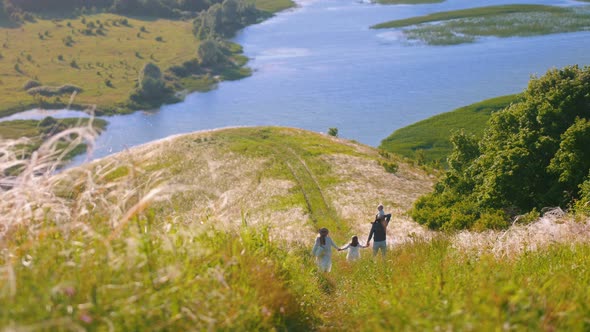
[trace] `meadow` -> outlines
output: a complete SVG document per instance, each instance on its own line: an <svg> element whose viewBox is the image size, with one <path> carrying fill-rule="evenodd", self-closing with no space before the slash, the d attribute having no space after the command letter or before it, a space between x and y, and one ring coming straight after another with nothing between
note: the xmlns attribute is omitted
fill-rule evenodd
<svg viewBox="0 0 590 332"><path fill-rule="evenodd" d="M0 306L0 326L9 330L288 330L585 330L589 325L587 256L590 252L588 222L565 219L545 219L503 232L442 234L417 228L403 229L401 225L412 224L403 213L419 193L430 189L429 175L400 161L397 174L387 174L380 165L381 157L375 149L344 140L290 128L233 128L164 139L57 175L21 173L18 188L0 192L0 212L5 216L0 233ZM362 250L362 259L355 264L346 263L343 253L335 253L332 273L319 273L310 252L317 227L328 226L337 244L343 245L354 231L364 239L369 223L360 220L380 197L388 197L386 207L397 206L389 236L395 240L385 259L371 259L370 249ZM42 169L40 161L31 160L28 169Z"/></svg>
<svg viewBox="0 0 590 332"><path fill-rule="evenodd" d="M74 103L80 105L97 105L104 110L124 110L126 101L137 82L139 72L146 62L152 62L164 69L174 64L180 64L196 57L196 49L198 42L192 34L191 22L166 20L140 20L109 14L98 14L70 19L38 20L34 23L28 23L18 28L4 28L0 31L4 38L0 52L2 56L0 63L1 83L0 87L3 97L1 115L7 115L39 104L41 102L25 92L24 85L31 80L37 81L43 86L59 86L65 84L72 84L83 89L75 98ZM68 105L71 95L47 97L46 103Z"/></svg>
<svg viewBox="0 0 590 332"><path fill-rule="evenodd" d="M579 31L587 31L590 27L589 23L590 11L588 7L560 7L540 5L500 5L434 13L427 15L386 22L371 26L375 29L402 28L407 40L419 40L431 45L452 45L473 42L483 37L519 37Z"/></svg>
<svg viewBox="0 0 590 332"><path fill-rule="evenodd" d="M47 15L17 27L0 27L0 92L3 96L0 108L0 117L38 106L46 108L70 107L83 110L93 105L97 106L97 113L121 113L131 111L128 101L130 95L137 86L139 73L147 62L155 63L164 73L170 68L196 59L199 40L194 37L192 20L175 20L144 17L129 17L104 13L68 17ZM210 90L220 80L238 79L250 75L249 69L243 67L248 60L241 54L241 46L228 44L230 65L180 77L166 73L164 79L181 96L188 92ZM254 1L257 7L271 16L274 12L291 7L293 3L287 0L275 1ZM26 90L41 85L45 91L54 90L64 86L71 86L76 92L73 97L70 90L46 96L29 94Z"/></svg>
<svg viewBox="0 0 590 332"><path fill-rule="evenodd" d="M518 100L518 95L509 95L489 99L448 112L434 116L397 130L382 141L379 147L383 150L413 159L419 158L423 163L433 163L438 162L442 165L446 165L446 158L452 150L452 145L449 139L452 133L462 130L466 133L481 137L489 119L492 113L503 109Z"/></svg>

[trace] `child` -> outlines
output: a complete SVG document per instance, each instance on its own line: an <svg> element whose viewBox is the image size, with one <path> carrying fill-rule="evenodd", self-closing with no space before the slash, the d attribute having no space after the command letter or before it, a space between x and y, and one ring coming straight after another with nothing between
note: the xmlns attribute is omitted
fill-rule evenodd
<svg viewBox="0 0 590 332"><path fill-rule="evenodd" d="M327 228L321 228L315 242L312 252L316 258L316 262L321 272L330 272L332 264L331 259L331 246L339 250L339 248L332 240L329 236L328 237L329 232Z"/></svg>
<svg viewBox="0 0 590 332"><path fill-rule="evenodd" d="M365 248L368 246L366 245L364 246L359 243L358 238L357 236L352 236L351 241L351 242L344 247L337 250L340 251L348 249L348 252L346 257L347 261L351 262L359 259L360 257L360 248Z"/></svg>
<svg viewBox="0 0 590 332"><path fill-rule="evenodd" d="M389 223L392 215L390 214L385 214L383 205L381 204L379 204L377 208L378 211L376 215L376 220L378 220L382 223L385 228Z"/></svg>

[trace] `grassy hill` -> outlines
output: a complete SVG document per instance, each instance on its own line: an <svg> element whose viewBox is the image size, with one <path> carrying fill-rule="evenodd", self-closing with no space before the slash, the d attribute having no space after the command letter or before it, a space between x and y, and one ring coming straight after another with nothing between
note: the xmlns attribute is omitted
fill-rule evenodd
<svg viewBox="0 0 590 332"><path fill-rule="evenodd" d="M431 189L434 177L396 158L386 160L373 148L324 135L291 128L259 127L223 129L175 136L138 147L56 175L40 173L34 177L24 172L17 187L0 191L1 238L0 275L0 325L9 329L168 330L407 330L463 329L584 330L588 315L589 275L584 263L590 253L588 223L549 219L501 233L435 234L415 225L404 213L417 197ZM310 251L317 227L328 227L335 242L343 246L354 233L364 240L377 202L381 202L395 215L388 229L391 250L385 260L371 260L370 249L364 249L357 265L345 262L344 253L333 252L334 268L330 274L317 273ZM386 172L381 165L384 161L399 164L396 174ZM42 160L32 160L28 169L43 169Z"/></svg>
<svg viewBox="0 0 590 332"><path fill-rule="evenodd" d="M491 114L496 111L503 109L518 99L518 95L510 95L490 99L460 108L450 112L439 114L406 127L397 130L381 142L380 148L390 152L414 159L421 153L425 162L429 163L439 161L446 164L446 158L453 148L449 139L453 131L462 130L468 133L481 137Z"/></svg>

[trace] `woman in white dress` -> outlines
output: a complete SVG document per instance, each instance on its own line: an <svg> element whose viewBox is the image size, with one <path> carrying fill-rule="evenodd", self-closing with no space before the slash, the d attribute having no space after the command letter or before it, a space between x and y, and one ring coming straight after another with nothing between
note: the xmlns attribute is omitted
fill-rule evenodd
<svg viewBox="0 0 590 332"><path fill-rule="evenodd" d="M330 231L326 228L322 228L319 230L319 234L316 238L314 246L312 252L315 257L320 271L325 272L330 272L332 264L331 259L332 250L330 249L333 247L339 249L336 245L328 235Z"/></svg>
<svg viewBox="0 0 590 332"><path fill-rule="evenodd" d="M360 244L357 236L352 236L351 241L351 242L342 248L338 249L338 251L344 250L348 250L346 258L349 262L355 261L359 259L360 259L360 248L364 248L368 247L366 245L364 246Z"/></svg>

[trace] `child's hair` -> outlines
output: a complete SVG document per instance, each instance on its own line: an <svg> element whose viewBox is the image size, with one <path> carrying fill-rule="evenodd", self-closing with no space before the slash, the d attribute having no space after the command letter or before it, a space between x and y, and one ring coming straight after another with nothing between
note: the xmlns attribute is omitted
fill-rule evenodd
<svg viewBox="0 0 590 332"><path fill-rule="evenodd" d="M354 247L357 247L359 245L358 236L354 235L356 236L352 236L350 245Z"/></svg>

